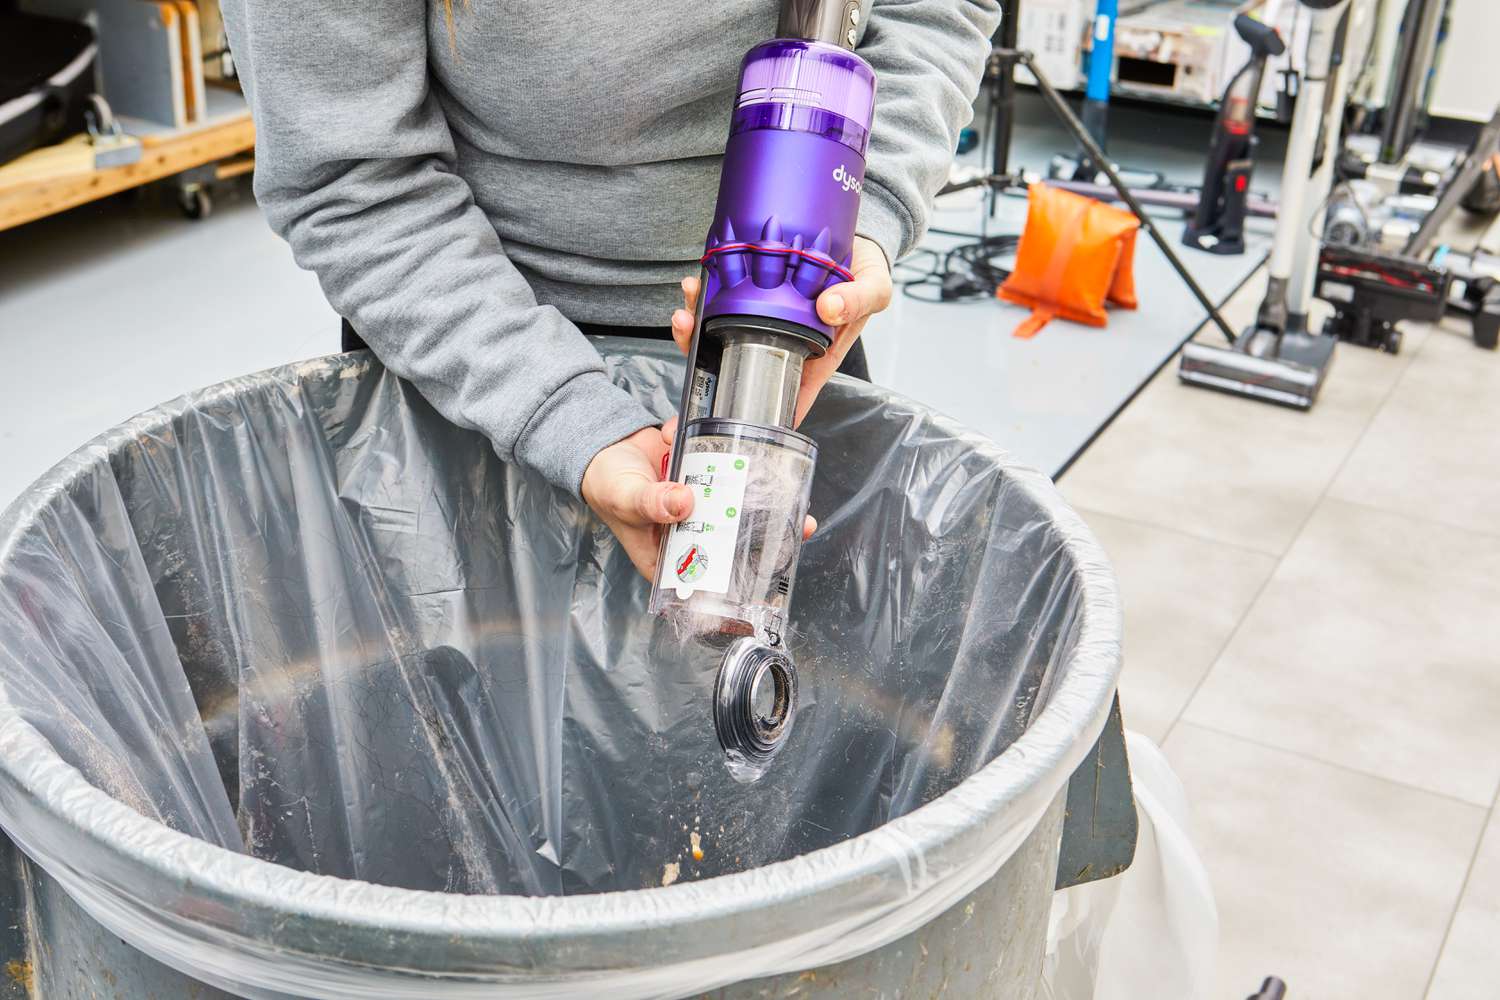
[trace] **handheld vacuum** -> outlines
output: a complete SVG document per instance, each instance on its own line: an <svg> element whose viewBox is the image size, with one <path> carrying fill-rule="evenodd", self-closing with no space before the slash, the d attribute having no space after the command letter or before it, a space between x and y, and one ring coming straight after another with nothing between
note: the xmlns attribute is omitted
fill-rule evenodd
<svg viewBox="0 0 1500 1000"><path fill-rule="evenodd" d="M793 428L802 367L832 347L834 331L817 316L815 301L824 288L848 279L874 102L875 76L870 66L853 52L864 11L859 0L785 0L775 38L752 48L743 59L715 212L701 264L700 292L669 476L694 490L694 512L666 533L649 607L694 637L716 643L724 650L715 689L713 715L719 742L732 763L743 764L751 776L769 764L790 734L797 704L797 673L787 646L787 619L818 446Z"/></svg>
<svg viewBox="0 0 1500 1000"><path fill-rule="evenodd" d="M1233 76L1221 99L1200 198L1182 237L1184 244L1219 255L1236 255L1244 252L1243 228L1248 206L1249 187L1254 165L1256 110L1268 60L1285 52L1285 44L1273 24L1252 18L1250 11L1266 6L1267 0L1252 0L1238 9L1233 23L1237 34L1251 48L1250 60Z"/></svg>

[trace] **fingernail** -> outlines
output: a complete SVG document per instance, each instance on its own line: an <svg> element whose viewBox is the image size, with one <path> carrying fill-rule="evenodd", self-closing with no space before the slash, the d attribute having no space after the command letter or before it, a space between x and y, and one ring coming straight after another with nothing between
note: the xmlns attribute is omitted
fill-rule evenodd
<svg viewBox="0 0 1500 1000"><path fill-rule="evenodd" d="M842 296L835 294L831 294L827 296L828 310L832 315L833 320L836 322L842 321L844 316L845 304Z"/></svg>
<svg viewBox="0 0 1500 1000"><path fill-rule="evenodd" d="M671 491L667 501L667 508L669 515L675 518L683 516L687 511L687 505L688 501L681 489Z"/></svg>

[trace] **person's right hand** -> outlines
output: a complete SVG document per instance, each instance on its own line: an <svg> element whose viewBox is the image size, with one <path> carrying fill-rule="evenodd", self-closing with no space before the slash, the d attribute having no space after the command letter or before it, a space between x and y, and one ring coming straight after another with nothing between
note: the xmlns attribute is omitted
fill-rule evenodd
<svg viewBox="0 0 1500 1000"><path fill-rule="evenodd" d="M645 428L599 451L586 468L581 487L582 498L612 531L637 569L649 580L654 579L659 555L661 526L679 522L691 513L694 503L694 492L687 486L662 480L662 470L673 439L675 419L668 428Z"/></svg>

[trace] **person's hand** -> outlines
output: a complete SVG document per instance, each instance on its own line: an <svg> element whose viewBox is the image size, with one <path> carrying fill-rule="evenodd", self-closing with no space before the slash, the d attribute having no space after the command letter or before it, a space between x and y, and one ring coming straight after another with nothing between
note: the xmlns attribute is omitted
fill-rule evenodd
<svg viewBox="0 0 1500 1000"><path fill-rule="evenodd" d="M612 531L637 569L649 580L654 579L658 562L661 526L676 523L691 514L695 497L690 487L662 480L662 469L672 441L672 435L664 428L650 427L641 430L599 451L587 467L581 485L582 498Z"/></svg>
<svg viewBox="0 0 1500 1000"><path fill-rule="evenodd" d="M804 364L794 423L800 424L822 388L836 371L858 338L870 316L885 309L891 301L892 287L890 269L883 252L872 240L856 236L853 242L850 270L855 280L832 285L823 291L817 301L818 314L823 321L835 326L834 342L823 357L809 360ZM694 306L700 291L697 277L683 278L684 308L674 311L671 320L672 333L680 349L686 354L689 350L694 324Z"/></svg>

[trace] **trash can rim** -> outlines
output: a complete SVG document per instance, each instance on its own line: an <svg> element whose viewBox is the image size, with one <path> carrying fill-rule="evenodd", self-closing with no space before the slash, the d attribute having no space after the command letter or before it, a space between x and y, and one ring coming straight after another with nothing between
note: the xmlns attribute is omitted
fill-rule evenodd
<svg viewBox="0 0 1500 1000"><path fill-rule="evenodd" d="M132 884L169 886L178 899L184 887L228 900L391 933L435 936L464 935L482 942L524 939L532 949L546 941L642 934L644 913L650 930L668 933L709 920L773 907L781 916L777 936L799 933L795 914L824 912L801 902L841 894L860 894L869 879L903 882L908 897L955 878L954 901L987 879L1010 854L988 857L985 844L998 817L1011 812L1014 823L1035 824L1092 745L1107 717L1120 666L1121 616L1115 578L1097 541L1043 475L1014 464L995 443L900 395L886 394L888 405L909 407L996 461L1044 514L1056 520L1081 583L1081 623L1069 669L1032 725L1005 751L946 793L883 826L838 844L755 869L662 887L564 897L455 895L390 887L303 872L212 845L142 816L87 781L0 695L0 774L52 818L94 840L151 880ZM228 380L153 408L101 434L62 460L0 515L0 567L46 507L76 480L127 443L164 432L181 415L270 380L290 389L307 377L359 378L375 361L358 355L333 355ZM723 944L697 934L685 948L706 959L724 952ZM14 838L33 857L45 847ZM115 835L106 841L97 830L101 825ZM741 940L735 950L758 944Z"/></svg>

